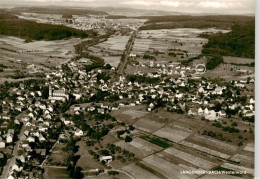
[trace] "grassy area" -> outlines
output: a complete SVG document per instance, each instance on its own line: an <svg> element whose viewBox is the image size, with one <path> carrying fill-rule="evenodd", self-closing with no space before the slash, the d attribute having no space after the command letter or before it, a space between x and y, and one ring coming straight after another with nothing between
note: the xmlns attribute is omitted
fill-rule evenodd
<svg viewBox="0 0 260 179"><path fill-rule="evenodd" d="M166 177L161 174L160 173L145 165L139 162L138 162L135 164L145 170L149 171L151 173L159 177L160 178L165 179Z"/></svg>
<svg viewBox="0 0 260 179"><path fill-rule="evenodd" d="M142 136L141 138L149 142L159 146L163 148L167 148L171 146L169 143L162 139L149 137L150 136Z"/></svg>

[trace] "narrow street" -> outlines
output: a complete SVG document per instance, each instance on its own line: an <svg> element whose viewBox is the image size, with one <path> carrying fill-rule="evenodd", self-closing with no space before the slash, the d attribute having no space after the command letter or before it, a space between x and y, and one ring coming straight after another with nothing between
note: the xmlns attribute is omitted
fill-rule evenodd
<svg viewBox="0 0 260 179"><path fill-rule="evenodd" d="M19 146L20 142L20 139L24 132L26 127L24 124L21 129L20 134L18 136L18 140L15 144L12 154L12 158L8 159L7 163L4 168L2 174L1 179L6 179L8 177L12 167L15 163L17 155L18 155ZM22 113L15 118L19 120L22 117L25 112Z"/></svg>

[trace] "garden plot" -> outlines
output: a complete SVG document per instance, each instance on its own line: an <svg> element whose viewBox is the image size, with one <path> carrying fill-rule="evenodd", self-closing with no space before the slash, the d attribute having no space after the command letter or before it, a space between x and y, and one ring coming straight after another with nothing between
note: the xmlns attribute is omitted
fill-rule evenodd
<svg viewBox="0 0 260 179"><path fill-rule="evenodd" d="M164 152L174 156L175 157L179 158L191 164L200 168L202 168L208 170L216 166L216 164L210 161L208 161L204 159L188 153L178 150L174 148L169 148L163 151Z"/></svg>
<svg viewBox="0 0 260 179"><path fill-rule="evenodd" d="M143 162L140 162L143 164L154 170L159 173L163 175L167 178L171 178L178 179L176 178L184 179L188 179L195 178L198 176L192 175L187 175L181 174L181 172L183 169L183 168L168 161L162 158L155 154L147 157L143 159Z"/></svg>
<svg viewBox="0 0 260 179"><path fill-rule="evenodd" d="M140 167L133 163L129 165L124 167L124 168L121 169L131 174L134 178L139 179L160 179L160 178L148 171Z"/></svg>
<svg viewBox="0 0 260 179"><path fill-rule="evenodd" d="M163 138L165 138L174 142L179 142L183 140L191 134L188 132L187 132L180 130L174 129L167 127L163 127L165 128L162 128L154 133L153 134Z"/></svg>
<svg viewBox="0 0 260 179"><path fill-rule="evenodd" d="M204 152L210 155L212 155L222 158L227 159L231 156L217 151L215 150L210 149L206 147L195 144L190 142L184 141L183 141L179 144L181 144L188 147Z"/></svg>
<svg viewBox="0 0 260 179"><path fill-rule="evenodd" d="M254 175L254 169L245 167L232 164L228 163L223 163L225 164L221 165L221 167L232 170L240 172L238 171L246 171L248 175L249 174Z"/></svg>
<svg viewBox="0 0 260 179"><path fill-rule="evenodd" d="M245 151L254 152L255 151L254 147L254 143L248 143L244 149Z"/></svg>
<svg viewBox="0 0 260 179"><path fill-rule="evenodd" d="M136 128L147 132L152 133L156 131L165 125L165 124L151 120L152 119L150 119L143 118L139 120L134 123L134 127L136 127Z"/></svg>
<svg viewBox="0 0 260 179"><path fill-rule="evenodd" d="M134 138L132 142L128 143L124 142L125 141L120 141L115 144L116 145L135 154L138 158L142 158L151 154L158 151L162 150L162 148L156 145L146 141L140 138Z"/></svg>

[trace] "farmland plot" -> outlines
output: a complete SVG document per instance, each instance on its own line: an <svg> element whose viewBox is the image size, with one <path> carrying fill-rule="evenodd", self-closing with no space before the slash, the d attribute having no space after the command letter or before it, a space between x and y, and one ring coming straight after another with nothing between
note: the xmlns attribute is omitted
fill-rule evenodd
<svg viewBox="0 0 260 179"><path fill-rule="evenodd" d="M244 163L248 163L253 165L254 161L254 157L252 156L237 154L231 158L233 160L237 162Z"/></svg>
<svg viewBox="0 0 260 179"><path fill-rule="evenodd" d="M174 148L169 148L163 151L165 152L172 155L185 161L192 164L197 167L209 170L210 169L217 165L216 164L212 162L206 160L191 154L184 152L181 151Z"/></svg>
<svg viewBox="0 0 260 179"><path fill-rule="evenodd" d="M165 138L174 142L179 142L183 140L191 134L189 132L185 132L181 130L173 129L168 127L164 127L154 133L153 134L163 138Z"/></svg>
<svg viewBox="0 0 260 179"><path fill-rule="evenodd" d="M254 152L255 148L254 150L254 143L251 143L247 144L247 145L244 149L245 151Z"/></svg>
<svg viewBox="0 0 260 179"><path fill-rule="evenodd" d="M162 150L162 148L156 145L146 141L140 138L134 138L132 142L128 143L124 142L125 141L120 141L115 144L115 145L120 146L120 147L129 151L136 154L137 157L142 158L151 154L158 151Z"/></svg>
<svg viewBox="0 0 260 179"><path fill-rule="evenodd" d="M128 41L130 36L126 36L116 35L118 36L113 36L109 38L108 39L108 40L95 46L94 47L102 49L109 52L110 50L115 51L119 51L117 52L121 53L123 52Z"/></svg>
<svg viewBox="0 0 260 179"><path fill-rule="evenodd" d="M168 161L160 157L155 154L148 157L144 158L142 163L147 166L160 173L166 177L167 178L174 178L187 179L196 178L196 176L194 175L185 175L181 174L181 172L183 169L183 168Z"/></svg>
<svg viewBox="0 0 260 179"><path fill-rule="evenodd" d="M223 142L210 138L202 136L196 135L193 138L192 136L192 140L199 142L203 142L203 143L213 147L216 148L222 149L227 151L231 152L231 153L236 151L238 147L227 143Z"/></svg>
<svg viewBox="0 0 260 179"><path fill-rule="evenodd" d="M144 169L143 169L135 164L133 163L129 165L124 167L124 168L121 169L129 173L131 173L132 176L137 179L158 179L160 178L150 172Z"/></svg>
<svg viewBox="0 0 260 179"><path fill-rule="evenodd" d="M109 57L101 57L103 58L105 63L110 64L112 66L117 67L120 62L120 56L111 56Z"/></svg>
<svg viewBox="0 0 260 179"><path fill-rule="evenodd" d="M111 115L121 121L126 123L127 124L132 124L138 120L138 118L145 116L145 115L149 113L145 111L143 106L137 106L133 107L123 107L118 110L116 110L112 111Z"/></svg>
<svg viewBox="0 0 260 179"><path fill-rule="evenodd" d="M210 149L206 147L195 144L190 142L184 141L183 141L179 144L181 144L188 147L204 152L210 154L208 155L212 155L222 158L227 159L231 156L217 151L215 150Z"/></svg>
<svg viewBox="0 0 260 179"><path fill-rule="evenodd" d="M254 173L254 169L245 167L232 164L228 163L224 163L221 167L236 171L245 171L248 173L246 174L250 174L253 175Z"/></svg>
<svg viewBox="0 0 260 179"><path fill-rule="evenodd" d="M148 114L148 112L135 110L126 110L121 113L131 116L132 119L134 119L142 117L147 114Z"/></svg>
<svg viewBox="0 0 260 179"><path fill-rule="evenodd" d="M151 120L152 119L141 118L143 119L140 119L134 123L134 126L139 129L144 131L152 133L152 132L156 131L165 125L165 124Z"/></svg>

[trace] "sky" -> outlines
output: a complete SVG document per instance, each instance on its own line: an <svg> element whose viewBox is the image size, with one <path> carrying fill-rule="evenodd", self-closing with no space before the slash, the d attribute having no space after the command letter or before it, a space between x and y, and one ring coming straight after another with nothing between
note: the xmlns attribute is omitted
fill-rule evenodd
<svg viewBox="0 0 260 179"><path fill-rule="evenodd" d="M250 14L254 13L254 0L0 0L0 6L5 4L10 5L36 5L43 6L48 5L65 6L88 7L121 7L130 8L160 10L170 11L174 11L186 13L208 13L231 14Z"/></svg>

